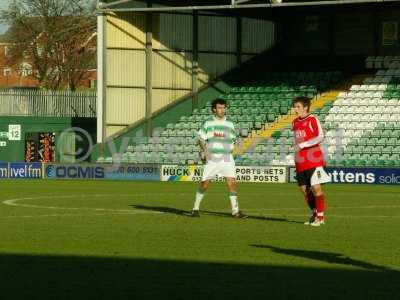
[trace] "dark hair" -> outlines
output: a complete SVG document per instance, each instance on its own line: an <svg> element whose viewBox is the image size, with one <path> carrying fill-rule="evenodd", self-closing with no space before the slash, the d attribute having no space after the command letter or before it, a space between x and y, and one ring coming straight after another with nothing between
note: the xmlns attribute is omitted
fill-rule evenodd
<svg viewBox="0 0 400 300"><path fill-rule="evenodd" d="M226 100L219 98L218 98L214 100L213 101L211 106L212 110L216 109L217 104L224 105L225 105L226 108L226 104L227 106Z"/></svg>
<svg viewBox="0 0 400 300"><path fill-rule="evenodd" d="M304 96L298 96L300 97L296 97L292 102L292 106L293 105L296 103L300 103L304 106L302 107L306 107L308 108L307 111L309 111L311 106L311 98Z"/></svg>

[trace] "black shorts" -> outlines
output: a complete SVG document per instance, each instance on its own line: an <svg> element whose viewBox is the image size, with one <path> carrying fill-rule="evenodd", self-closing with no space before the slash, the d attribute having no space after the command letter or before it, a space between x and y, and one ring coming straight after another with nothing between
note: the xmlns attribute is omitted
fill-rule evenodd
<svg viewBox="0 0 400 300"><path fill-rule="evenodd" d="M296 178L299 186L305 186L310 187L313 185L326 183L331 181L329 176L323 167L316 167L318 168L314 168L306 170L305 170L296 174Z"/></svg>

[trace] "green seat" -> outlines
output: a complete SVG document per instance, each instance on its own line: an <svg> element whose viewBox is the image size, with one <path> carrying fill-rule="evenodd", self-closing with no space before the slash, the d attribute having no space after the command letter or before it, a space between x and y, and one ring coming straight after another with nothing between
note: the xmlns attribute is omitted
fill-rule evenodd
<svg viewBox="0 0 400 300"><path fill-rule="evenodd" d="M289 111L289 107L287 106L281 106L280 109L280 114L287 114Z"/></svg>
<svg viewBox="0 0 400 300"><path fill-rule="evenodd" d="M352 159L346 159L344 160L343 161L343 165L347 167L350 167L355 166L356 162L356 160Z"/></svg>
<svg viewBox="0 0 400 300"><path fill-rule="evenodd" d="M272 137L276 139L278 139L281 135L282 134L281 131L274 131L271 136Z"/></svg>
<svg viewBox="0 0 400 300"><path fill-rule="evenodd" d="M366 160L361 159L357 159L355 163L356 166L366 166L367 162L366 164Z"/></svg>
<svg viewBox="0 0 400 300"><path fill-rule="evenodd" d="M270 122L274 122L275 121L275 117L276 117L274 113L270 113L268 114L267 115L267 121Z"/></svg>

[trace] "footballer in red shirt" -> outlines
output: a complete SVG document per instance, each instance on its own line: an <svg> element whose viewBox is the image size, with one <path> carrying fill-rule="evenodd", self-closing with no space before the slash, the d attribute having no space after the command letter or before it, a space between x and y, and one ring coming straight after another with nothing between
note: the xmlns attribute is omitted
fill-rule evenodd
<svg viewBox="0 0 400 300"><path fill-rule="evenodd" d="M320 145L324 137L322 129L319 120L310 113L311 99L306 97L296 97L293 102L293 107L297 117L292 124L292 128L294 133L295 143L295 153L296 177L301 191L304 195L306 201L312 211L312 215L309 221L305 222L306 225L319 226L325 223L324 217L325 203L325 197L322 190L321 184L330 182L330 178L324 169L325 163L324 157Z"/></svg>

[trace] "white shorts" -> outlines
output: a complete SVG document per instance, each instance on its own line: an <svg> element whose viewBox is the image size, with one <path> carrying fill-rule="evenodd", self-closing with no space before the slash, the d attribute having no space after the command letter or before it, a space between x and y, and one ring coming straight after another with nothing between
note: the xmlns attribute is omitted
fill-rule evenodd
<svg viewBox="0 0 400 300"><path fill-rule="evenodd" d="M231 155L230 159L225 159L227 160L221 159L209 160L206 164L203 171L203 175L201 181L204 181L216 178L217 175L223 177L231 177L235 178L236 176L235 166L235 162L232 156Z"/></svg>

